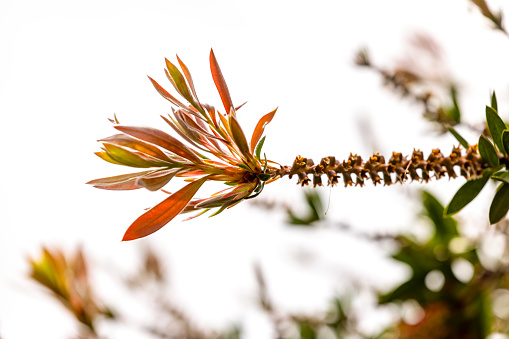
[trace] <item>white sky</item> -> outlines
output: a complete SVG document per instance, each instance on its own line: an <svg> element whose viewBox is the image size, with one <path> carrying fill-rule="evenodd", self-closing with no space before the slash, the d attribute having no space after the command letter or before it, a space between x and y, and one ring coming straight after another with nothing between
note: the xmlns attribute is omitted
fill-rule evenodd
<svg viewBox="0 0 509 339"><path fill-rule="evenodd" d="M357 127L357 119L370 119L383 155L393 151L411 152L414 146L426 151L440 146L446 154L456 142L451 136L435 137L420 116L419 108L399 99L381 87L380 77L353 66L352 58L359 47L368 47L375 62L383 65L404 58L404 44L414 32L427 32L442 45L453 78L463 86L461 101L464 115L474 122L482 121L489 91L496 88L502 115L507 116L509 39L488 29L489 23L466 0L390 1L269 1L244 2L236 1L20 1L4 0L0 2L0 143L3 147L0 174L3 179L0 198L0 336L11 339L37 337L68 338L77 328L63 310L24 278L27 273L26 256L38 254L41 244L69 249L80 243L98 264L134 269L140 247L155 246L168 256L173 292L184 308L203 323L215 325L245 320L247 338L269 338L267 325L254 306L253 262L260 262L269 280L269 289L282 308L323 309L345 275L388 286L405 270L384 260L376 250L336 232L285 229L281 214L268 214L245 203L214 218L203 217L190 222L174 221L152 236L135 242L121 243L122 235L133 220L164 197L164 193L101 191L83 184L89 180L130 171L102 161L92 153L100 148L95 140L115 133L107 119L116 113L122 123L166 128L158 115L170 112L169 104L155 92L145 75L150 75L170 90L163 72L165 56L174 61L177 52L191 70L201 100L221 107L208 68L208 52L213 47L235 103L249 102L239 113L241 123L249 134L259 118L279 105L275 120L269 125L264 149L270 159L289 165L297 154L316 159L333 154L342 159L352 152L367 156L371 153ZM406 211L415 206L400 188L336 188L332 189L330 218L361 228L404 229L412 224L413 212ZM300 188L286 178L266 187L262 197L300 204ZM446 200L450 199L458 183L439 182L427 186ZM321 260L307 267L297 264L291 254L300 251L315 253ZM489 1L493 8L505 7L505 13L509 13L507 1ZM107 289L97 292L111 297L117 294ZM112 337L118 337L118 329L110 329ZM487 215L483 209L475 218Z"/></svg>

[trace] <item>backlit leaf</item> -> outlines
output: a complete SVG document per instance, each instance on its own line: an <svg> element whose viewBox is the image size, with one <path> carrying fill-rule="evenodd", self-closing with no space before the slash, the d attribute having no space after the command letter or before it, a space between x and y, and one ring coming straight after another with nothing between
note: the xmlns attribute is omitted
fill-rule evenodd
<svg viewBox="0 0 509 339"><path fill-rule="evenodd" d="M446 125L447 128L460 143L465 149L467 149L469 148L469 144L452 126Z"/></svg>
<svg viewBox="0 0 509 339"><path fill-rule="evenodd" d="M151 191L156 191L165 186L181 169L170 169L168 170L163 170L152 173L137 179L136 184L146 188Z"/></svg>
<svg viewBox="0 0 509 339"><path fill-rule="evenodd" d="M107 142L111 144L128 147L151 156L160 159L164 161L171 162L171 159L163 152L158 148L152 145L136 139L129 136L125 134L117 134L97 141L103 142Z"/></svg>
<svg viewBox="0 0 509 339"><path fill-rule="evenodd" d="M507 213L509 209L509 184L503 182L499 187L495 195L490 207L489 216L490 224L494 224L498 222L504 218Z"/></svg>
<svg viewBox="0 0 509 339"><path fill-rule="evenodd" d="M496 151L493 145L487 138L482 135L481 135L479 139L479 145L478 143L479 152L483 160L485 160L491 167L495 167L499 165L499 159Z"/></svg>
<svg viewBox="0 0 509 339"><path fill-rule="evenodd" d="M250 159L250 151L245 135L242 130L242 129L234 116L229 116L229 120L230 128L234 142L242 153L247 159Z"/></svg>
<svg viewBox="0 0 509 339"><path fill-rule="evenodd" d="M256 147L255 151L255 155L257 159L261 161L261 152L266 136L264 136L261 140Z"/></svg>
<svg viewBox="0 0 509 339"><path fill-rule="evenodd" d="M174 84L176 90L190 103L194 106L198 106L190 92L185 79L176 66L171 63L168 59L165 59L166 64L168 71L170 75L173 80L172 84Z"/></svg>
<svg viewBox="0 0 509 339"><path fill-rule="evenodd" d="M258 142L263 134L265 126L269 123L270 123L274 116L277 110L277 108L271 112L265 115L260 119L255 128L253 132L250 145L251 149L251 153L253 153L256 146Z"/></svg>
<svg viewBox="0 0 509 339"><path fill-rule="evenodd" d="M226 112L226 114L230 114L230 112L234 107L228 88L212 49L211 50L209 59L212 76L217 89L220 96Z"/></svg>
<svg viewBox="0 0 509 339"><path fill-rule="evenodd" d="M162 162L144 155L143 153L132 151L130 149L115 145L104 142L103 145L110 156L115 160L124 165L132 167L145 168L155 167L160 166L165 164Z"/></svg>
<svg viewBox="0 0 509 339"><path fill-rule="evenodd" d="M492 172L487 170L481 178L470 180L468 181L458 190L445 210L445 215L450 215L454 214L458 212L464 207L472 201L480 192L483 188L487 182Z"/></svg>
<svg viewBox="0 0 509 339"><path fill-rule="evenodd" d="M161 147L173 153L196 163L202 163L201 158L185 145L181 142L170 135L164 132L154 128L146 127L122 126L113 126L118 130L129 135Z"/></svg>
<svg viewBox="0 0 509 339"><path fill-rule="evenodd" d="M153 79L149 76L148 77L155 88L161 96L175 105L180 107L184 107L185 108L186 106L168 92Z"/></svg>
<svg viewBox="0 0 509 339"><path fill-rule="evenodd" d="M136 181L138 178L148 174L154 172L153 170L146 171L140 172L121 175L103 178L92 180L86 183L92 185L97 188L105 189L110 190L130 190L142 188L142 186L137 185Z"/></svg>
<svg viewBox="0 0 509 339"><path fill-rule="evenodd" d="M486 118L488 127L493 140L495 144L501 152L505 152L502 141L502 132L507 128L505 124L497 113L493 108L486 106Z"/></svg>
<svg viewBox="0 0 509 339"><path fill-rule="evenodd" d="M157 231L169 222L183 210L198 190L209 177L204 177L187 185L139 217L127 230L122 240L127 241L141 238L149 235Z"/></svg>

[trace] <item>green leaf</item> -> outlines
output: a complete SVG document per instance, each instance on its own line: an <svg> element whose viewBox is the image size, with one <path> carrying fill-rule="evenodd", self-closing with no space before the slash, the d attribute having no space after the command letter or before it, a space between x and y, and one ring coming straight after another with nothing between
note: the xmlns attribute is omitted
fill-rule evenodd
<svg viewBox="0 0 509 339"><path fill-rule="evenodd" d="M257 145L255 151L255 155L258 160L261 161L261 150L263 146L266 136L264 136Z"/></svg>
<svg viewBox="0 0 509 339"><path fill-rule="evenodd" d="M458 102L457 97L457 91L455 86L451 86L450 90L451 98L453 102L453 107L448 111L449 116L455 123L459 123L461 118L461 113Z"/></svg>
<svg viewBox="0 0 509 339"><path fill-rule="evenodd" d="M479 145L478 143L479 152L483 160L485 160L490 166L491 167L495 167L499 165L499 159L497 153L494 146L493 145L485 136L481 135L479 139Z"/></svg>
<svg viewBox="0 0 509 339"><path fill-rule="evenodd" d="M504 130L502 133L502 143L504 147L504 150L506 154L509 154L509 130Z"/></svg>
<svg viewBox="0 0 509 339"><path fill-rule="evenodd" d="M494 174L491 178L495 180L501 181L509 184L509 172L505 171L501 171Z"/></svg>
<svg viewBox="0 0 509 339"><path fill-rule="evenodd" d="M456 193L449 204L444 211L445 215L450 215L454 214L458 212L464 207L470 203L480 192L483 188L487 182L492 172L493 171L486 171L482 177L477 179L467 181Z"/></svg>
<svg viewBox="0 0 509 339"><path fill-rule="evenodd" d="M467 149L469 148L469 145L467 141L451 126L446 124L446 126L447 128L466 150Z"/></svg>
<svg viewBox="0 0 509 339"><path fill-rule="evenodd" d="M238 165L239 167L248 171L251 171L251 169L247 166L246 165L241 163L237 163L237 167Z"/></svg>
<svg viewBox="0 0 509 339"><path fill-rule="evenodd" d="M489 216L490 224L494 224L498 222L505 217L509 209L509 184L503 182L499 187L495 195L490 207Z"/></svg>
<svg viewBox="0 0 509 339"><path fill-rule="evenodd" d="M494 90L491 98L491 106L494 110L498 112L497 98L496 97L495 91Z"/></svg>
<svg viewBox="0 0 509 339"><path fill-rule="evenodd" d="M507 128L504 122L493 108L486 106L486 118L489 131L495 144L499 150L507 154L505 151L502 141L502 135L503 131Z"/></svg>

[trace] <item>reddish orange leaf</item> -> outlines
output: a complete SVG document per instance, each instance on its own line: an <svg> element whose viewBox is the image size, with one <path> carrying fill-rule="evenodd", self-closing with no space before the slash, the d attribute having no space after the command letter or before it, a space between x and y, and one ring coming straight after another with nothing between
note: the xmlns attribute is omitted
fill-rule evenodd
<svg viewBox="0 0 509 339"><path fill-rule="evenodd" d="M168 150L171 152L196 163L202 163L201 158L194 152L181 142L170 135L164 132L154 128L146 127L122 126L113 126L117 129L122 132L137 138L156 145Z"/></svg>
<svg viewBox="0 0 509 339"><path fill-rule="evenodd" d="M136 180L136 184L142 186L151 191L156 191L165 186L177 173L181 169L171 169L167 170L163 170L155 172L139 178Z"/></svg>
<svg viewBox="0 0 509 339"><path fill-rule="evenodd" d="M249 150L249 148L245 135L242 130L239 123L237 121L234 116L229 116L229 123L232 136L235 143L241 152L245 157L248 161L253 159Z"/></svg>
<svg viewBox="0 0 509 339"><path fill-rule="evenodd" d="M153 172L153 170L146 171L140 172L121 175L103 178L92 180L86 183L92 185L97 188L111 190L130 190L142 188L142 186L137 185L136 182L137 179Z"/></svg>
<svg viewBox="0 0 509 339"><path fill-rule="evenodd" d="M171 162L171 159L158 148L152 145L136 139L129 136L125 134L117 134L97 141L111 143L116 145L128 147L164 161Z"/></svg>
<svg viewBox="0 0 509 339"><path fill-rule="evenodd" d="M178 62L181 67L188 84L190 88L192 93L198 102L199 103L198 97L197 96L192 78L190 73L187 67L181 60L177 54L176 58L177 57Z"/></svg>
<svg viewBox="0 0 509 339"><path fill-rule="evenodd" d="M210 66L213 79L220 96L226 112L228 115L233 108L234 111L234 105L233 105L229 91L219 66L212 49L211 49L209 61L210 61Z"/></svg>
<svg viewBox="0 0 509 339"><path fill-rule="evenodd" d="M254 153L255 148L260 139L263 134L265 126L269 123L270 123L274 116L278 108L276 108L276 109L269 113L265 115L260 119L255 128L252 135L250 146L251 153Z"/></svg>
<svg viewBox="0 0 509 339"><path fill-rule="evenodd" d="M168 92L154 80L149 76L148 77L152 83L155 88L162 97L171 102L175 105L181 107L185 108L186 106L178 100Z"/></svg>
<svg viewBox="0 0 509 339"><path fill-rule="evenodd" d="M116 145L105 142L102 143L104 147L109 156L110 156L116 161L124 165L132 167L148 168L169 165L169 164L158 159L149 156L131 149Z"/></svg>
<svg viewBox="0 0 509 339"><path fill-rule="evenodd" d="M198 190L209 177L204 177L187 185L136 219L126 232L123 237L122 241L128 241L138 239L149 235L155 232L164 226L169 222L183 210Z"/></svg>
<svg viewBox="0 0 509 339"><path fill-rule="evenodd" d="M165 59L166 64L169 75L171 77L172 83L177 91L190 103L194 106L198 106L195 101L189 90L184 77L180 72L176 66L171 63L168 59Z"/></svg>

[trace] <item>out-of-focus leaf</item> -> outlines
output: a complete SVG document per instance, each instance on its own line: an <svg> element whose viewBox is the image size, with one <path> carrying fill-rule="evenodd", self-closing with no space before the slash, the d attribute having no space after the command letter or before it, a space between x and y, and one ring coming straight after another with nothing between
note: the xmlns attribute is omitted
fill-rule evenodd
<svg viewBox="0 0 509 339"><path fill-rule="evenodd" d="M115 128L124 133L161 147L173 153L189 160L195 163L202 163L201 158L185 145L181 142L170 135L160 130L148 127L122 126L115 126Z"/></svg>
<svg viewBox="0 0 509 339"><path fill-rule="evenodd" d="M447 128L460 143L465 149L467 149L469 148L469 144L452 126L446 125Z"/></svg>
<svg viewBox="0 0 509 339"><path fill-rule="evenodd" d="M152 173L137 179L136 184L142 186L151 191L156 191L163 187L178 173L180 169L170 169L168 170L163 170Z"/></svg>
<svg viewBox="0 0 509 339"><path fill-rule="evenodd" d="M502 134L502 141L504 148L505 153L508 154L509 154L509 130L504 130Z"/></svg>
<svg viewBox="0 0 509 339"><path fill-rule="evenodd" d="M256 147L255 151L255 155L257 159L261 161L261 152L266 136L264 136L260 141Z"/></svg>
<svg viewBox="0 0 509 339"><path fill-rule="evenodd" d="M458 102L457 97L457 92L456 88L453 84L450 89L450 92L451 98L453 102L453 106L449 111L449 115L450 119L456 123L460 123L461 117L461 113Z"/></svg>
<svg viewBox="0 0 509 339"><path fill-rule="evenodd" d="M505 124L495 110L487 105L486 110L486 118L489 131L494 142L500 151L506 153L502 142L502 132L507 128Z"/></svg>
<svg viewBox="0 0 509 339"><path fill-rule="evenodd" d="M234 107L227 85L221 71L215 56L213 50L211 49L209 58L211 71L214 82L219 93L227 115L231 113L230 112Z"/></svg>
<svg viewBox="0 0 509 339"><path fill-rule="evenodd" d="M433 223L435 227L435 236L438 242L447 243L453 238L459 235L456 221L452 218L444 215L444 208L442 204L431 194L429 192L423 191L423 205L426 210L426 214Z"/></svg>
<svg viewBox="0 0 509 339"><path fill-rule="evenodd" d="M491 167L495 167L499 165L499 159L497 153L493 145L485 136L481 135L479 139L479 145L478 143L479 152L483 160L485 160Z"/></svg>
<svg viewBox="0 0 509 339"><path fill-rule="evenodd" d="M323 210L324 212L323 202L320 195L314 190L305 190L304 193L307 204L308 210L305 215L306 216L301 217L297 216L295 212L291 210L288 211L289 223L293 225L304 226L312 226L313 222L323 219L324 215Z"/></svg>
<svg viewBox="0 0 509 339"><path fill-rule="evenodd" d="M494 90L491 98L491 106L494 110L498 112L498 107L496 95Z"/></svg>
<svg viewBox="0 0 509 339"><path fill-rule="evenodd" d="M251 153L253 153L258 142L263 134L265 126L269 123L270 123L274 116L278 108L277 108L265 115L259 120L253 132L250 145L251 149Z"/></svg>
<svg viewBox="0 0 509 339"><path fill-rule="evenodd" d="M498 222L503 218L504 218L507 213L509 209L509 184L503 182L499 187L495 195L490 207L489 216L490 224L494 224Z"/></svg>
<svg viewBox="0 0 509 339"><path fill-rule="evenodd" d="M445 213L446 215L450 215L454 214L458 212L464 207L468 204L478 195L485 185L493 172L488 170L486 170L483 176L480 178L467 181L456 193L449 204L446 208Z"/></svg>
<svg viewBox="0 0 509 339"><path fill-rule="evenodd" d="M157 231L169 222L183 210L198 190L209 177L204 177L187 185L139 217L127 230L122 240L126 241L138 239L149 235Z"/></svg>

